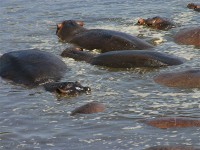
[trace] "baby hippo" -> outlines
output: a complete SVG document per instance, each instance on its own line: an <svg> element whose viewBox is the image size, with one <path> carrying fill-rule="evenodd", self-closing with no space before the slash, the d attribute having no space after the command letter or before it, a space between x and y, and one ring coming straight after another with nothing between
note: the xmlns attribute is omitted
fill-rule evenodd
<svg viewBox="0 0 200 150"><path fill-rule="evenodd" d="M186 6L190 9L192 9L196 11L200 12L200 4L194 3L190 3Z"/></svg>
<svg viewBox="0 0 200 150"><path fill-rule="evenodd" d="M60 40L74 45L78 47L83 49L92 50L96 49L101 50L102 54L104 52L110 51L123 50L133 50L137 49L138 50L149 49L153 47L152 45L134 36L121 32L111 30L99 29L87 29L83 27L83 22L79 21L70 20L66 20L61 23L58 24L56 33Z"/></svg>
<svg viewBox="0 0 200 150"><path fill-rule="evenodd" d="M137 24L140 25L144 25L155 29L162 30L168 30L176 26L175 25L173 22L166 18L161 18L163 17L156 16L156 17L145 19L141 18L139 19Z"/></svg>

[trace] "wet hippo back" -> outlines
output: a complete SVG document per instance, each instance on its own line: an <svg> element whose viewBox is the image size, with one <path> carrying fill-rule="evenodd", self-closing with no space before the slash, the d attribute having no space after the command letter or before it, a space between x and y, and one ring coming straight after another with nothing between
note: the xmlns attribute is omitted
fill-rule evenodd
<svg viewBox="0 0 200 150"><path fill-rule="evenodd" d="M185 117L159 117L161 118L156 118L144 120L140 121L146 123L148 125L158 128L162 129L173 128L178 128L195 127L200 127L200 120L198 119L191 118Z"/></svg>
<svg viewBox="0 0 200 150"><path fill-rule="evenodd" d="M64 62L63 62L57 57L47 52L36 50L22 50L20 51L16 51L10 52L5 54L0 57L0 76L3 78L14 81L16 83L23 84L27 86L35 86L39 84L47 82L56 81L60 79L64 75L67 68Z"/></svg>
<svg viewBox="0 0 200 150"><path fill-rule="evenodd" d="M170 73L163 73L155 77L154 76L154 81L159 84L164 85L169 87L186 88L200 88L200 70L192 69L191 70L181 71L178 72L178 71Z"/></svg>
<svg viewBox="0 0 200 150"><path fill-rule="evenodd" d="M154 51L142 50L125 50L123 51L115 51L103 53L94 57L90 61L91 64L96 65L111 67L116 68L122 68L141 67L158 67L175 65L179 65L183 63L184 61L185 60L174 56L163 53L158 52Z"/></svg>
<svg viewBox="0 0 200 150"><path fill-rule="evenodd" d="M98 49L100 49L102 53L103 52L118 50L123 50L136 49L140 50L152 48L154 46L152 46L148 43L138 38L125 33L110 30L96 29L92 29L84 32L80 33L74 37L74 38L70 41L76 45L89 50Z"/></svg>
<svg viewBox="0 0 200 150"><path fill-rule="evenodd" d="M180 31L176 34L174 38L175 42L179 44L192 45L199 47L200 47L200 27L194 27L196 28L192 28L184 29Z"/></svg>
<svg viewBox="0 0 200 150"><path fill-rule="evenodd" d="M146 150L200 150L200 148L196 148L192 146L181 145L177 145L175 146L155 146L145 149Z"/></svg>

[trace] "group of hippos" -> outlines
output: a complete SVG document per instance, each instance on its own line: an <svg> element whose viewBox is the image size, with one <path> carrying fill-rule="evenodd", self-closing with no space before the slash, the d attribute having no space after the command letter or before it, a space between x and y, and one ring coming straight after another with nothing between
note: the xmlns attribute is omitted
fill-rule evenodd
<svg viewBox="0 0 200 150"><path fill-rule="evenodd" d="M185 59L159 52L154 51L154 46L143 40L135 36L130 35L126 33L111 30L99 29L85 29L83 21L67 20L57 24L57 29L56 34L60 41L72 44L74 47L69 47L62 52L61 56L64 57L72 58L78 61L84 61L92 65L103 66L113 68L132 68L136 67L155 68L170 66L175 65L179 65L185 62ZM77 82L59 82L64 76L68 69L67 65L58 57L50 53L35 49L31 50L23 50L10 52L3 54L0 58L0 76L8 81L31 88L39 86L43 87L46 90L62 96L71 96L78 95L82 93L90 93L90 87L85 87ZM193 70L187 70L178 72L166 73L155 76L154 81L165 86L183 88L200 88L200 70L195 69ZM165 117L163 118L159 118L144 120L142 122L154 127L163 129L175 127L200 127L200 120L196 119L181 117ZM174 40L177 44L192 45L196 47L200 47L200 27L194 27L181 30L174 36ZM159 30L168 30L177 26L173 22L165 18L157 17L145 19L139 19L137 23L139 25L144 25ZM79 113L83 113L87 114L92 113L102 112L106 109L103 104L96 102L92 102L75 109L71 114L72 115ZM194 150L194 148L177 146L170 146L164 147L161 147L148 148L148 150ZM187 7L200 12L200 4L190 3ZM90 50L98 49L102 52L98 54L91 53Z"/></svg>

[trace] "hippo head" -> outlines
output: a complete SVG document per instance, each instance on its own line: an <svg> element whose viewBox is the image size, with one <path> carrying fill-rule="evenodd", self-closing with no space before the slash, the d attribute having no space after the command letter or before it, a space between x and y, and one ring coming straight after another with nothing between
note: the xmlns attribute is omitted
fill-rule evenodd
<svg viewBox="0 0 200 150"><path fill-rule="evenodd" d="M83 93L89 94L91 92L91 88L89 87L84 87L78 82L58 82L54 83L48 83L44 85L45 90L47 90L47 91L55 93L60 96L76 96Z"/></svg>
<svg viewBox="0 0 200 150"><path fill-rule="evenodd" d="M193 3L190 3L186 6L190 9L193 9L197 8L197 5Z"/></svg>
<svg viewBox="0 0 200 150"><path fill-rule="evenodd" d="M189 3L187 6L189 9L194 9L196 11L200 12L200 4Z"/></svg>
<svg viewBox="0 0 200 150"><path fill-rule="evenodd" d="M139 25L145 25L149 27L162 30L167 29L175 25L168 20L164 18L162 18L158 16L155 17L146 19L144 19L140 18L137 23Z"/></svg>
<svg viewBox="0 0 200 150"><path fill-rule="evenodd" d="M77 33L82 27L83 29L83 25L84 25L82 21L66 20L67 21L63 21L62 23L57 24L57 28L56 35L63 41L70 42L70 41L73 37L73 35Z"/></svg>
<svg viewBox="0 0 200 150"><path fill-rule="evenodd" d="M62 57L74 58L72 59L79 61L84 61L89 62L94 56L94 54L84 51L80 48L74 47L68 47L70 48L66 48L61 54Z"/></svg>

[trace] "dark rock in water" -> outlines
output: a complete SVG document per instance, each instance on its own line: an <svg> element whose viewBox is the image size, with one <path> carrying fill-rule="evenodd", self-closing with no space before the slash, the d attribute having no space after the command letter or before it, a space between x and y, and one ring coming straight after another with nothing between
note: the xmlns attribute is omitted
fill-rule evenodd
<svg viewBox="0 0 200 150"><path fill-rule="evenodd" d="M145 149L143 150L200 150L200 148L195 148L192 146L183 145L179 145L177 146L156 146Z"/></svg>
<svg viewBox="0 0 200 150"><path fill-rule="evenodd" d="M166 18L164 18L157 16L156 17L144 19L142 18L139 19L137 23L139 25L145 25L145 26L160 30L168 30L174 27L176 27L175 23L174 23L168 19Z"/></svg>
<svg viewBox="0 0 200 150"><path fill-rule="evenodd" d="M38 50L23 50L19 51L15 51L7 53L6 53L0 57L0 76L5 79L12 81L15 83L29 87L35 87L39 85L43 85L47 91L56 92L57 92L61 93L65 95L75 93L81 93L90 91L90 88L81 86L79 83L75 82L56 82L58 81L64 76L68 68L67 67L65 63L57 57L50 53Z"/></svg>
<svg viewBox="0 0 200 150"><path fill-rule="evenodd" d="M158 128L162 129L173 128L178 128L195 127L200 127L200 120L196 119L189 118L185 117L159 117L161 118L157 118L144 120L140 121L148 125Z"/></svg>
<svg viewBox="0 0 200 150"><path fill-rule="evenodd" d="M188 28L180 30L174 37L174 41L179 44L188 45L193 45L200 48L200 27L191 27L193 28Z"/></svg>
<svg viewBox="0 0 200 150"><path fill-rule="evenodd" d="M69 49L64 50L61 56L66 57L72 58L76 60L85 61L93 65L104 66L114 68L124 68L143 67L155 68L159 67L175 65L179 65L183 63L184 61L185 60L171 55L154 51L142 50L132 50L114 51L103 53L96 55L92 54L88 52L76 50L71 48Z"/></svg>
<svg viewBox="0 0 200 150"><path fill-rule="evenodd" d="M159 84L164 85L169 87L186 88L200 88L200 70L196 70L194 69L192 70L182 71L178 72L168 73L163 73L155 77L154 76L154 81Z"/></svg>
<svg viewBox="0 0 200 150"><path fill-rule="evenodd" d="M69 20L67 20L57 25L57 29L56 33L59 38L64 42L70 43L82 48L90 50L98 49L102 52L112 51L130 49L134 50L135 49L139 50L148 49L152 48L153 46L143 40L128 34L121 32L109 30L99 29L87 29L83 27L83 23L79 21Z"/></svg>
<svg viewBox="0 0 200 150"><path fill-rule="evenodd" d="M103 112L105 110L105 106L103 104L96 102L92 102L88 103L84 105L79 107L72 111L71 115L82 114L90 114L94 113Z"/></svg>

